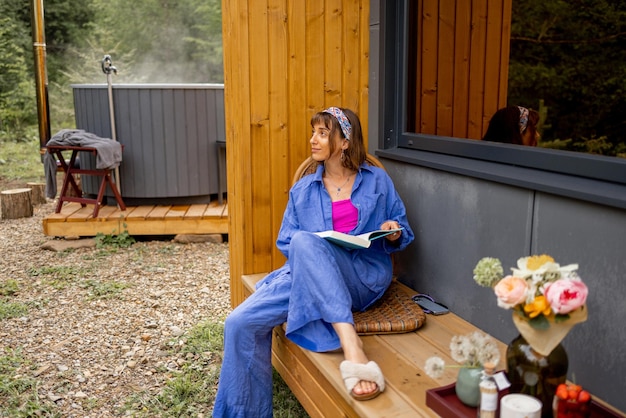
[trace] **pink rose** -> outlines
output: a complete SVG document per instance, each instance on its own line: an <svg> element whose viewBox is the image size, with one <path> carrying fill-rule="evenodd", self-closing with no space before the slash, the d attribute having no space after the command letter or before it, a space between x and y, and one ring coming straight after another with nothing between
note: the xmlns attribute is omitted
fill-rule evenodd
<svg viewBox="0 0 626 418"><path fill-rule="evenodd" d="M544 295L550 304L553 311L559 314L566 314L579 308L585 304L588 293L588 288L581 280L571 280L561 279L547 285L544 291Z"/></svg>
<svg viewBox="0 0 626 418"><path fill-rule="evenodd" d="M525 301L528 289L528 286L525 280L521 278L509 275L499 281L494 288L494 291L497 297L498 306L507 309L509 309Z"/></svg>

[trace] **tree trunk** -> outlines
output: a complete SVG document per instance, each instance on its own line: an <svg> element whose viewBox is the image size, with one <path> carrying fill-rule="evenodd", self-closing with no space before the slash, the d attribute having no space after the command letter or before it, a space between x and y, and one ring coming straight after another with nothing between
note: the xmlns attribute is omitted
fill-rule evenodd
<svg viewBox="0 0 626 418"><path fill-rule="evenodd" d="M33 205L45 204L47 202L45 194L45 183L27 182L27 187L31 188L32 192L31 197Z"/></svg>
<svg viewBox="0 0 626 418"><path fill-rule="evenodd" d="M20 189L8 190L0 192L0 211L2 219L13 219L33 216L33 207L31 201L31 196L32 192L30 188L24 188Z"/></svg>

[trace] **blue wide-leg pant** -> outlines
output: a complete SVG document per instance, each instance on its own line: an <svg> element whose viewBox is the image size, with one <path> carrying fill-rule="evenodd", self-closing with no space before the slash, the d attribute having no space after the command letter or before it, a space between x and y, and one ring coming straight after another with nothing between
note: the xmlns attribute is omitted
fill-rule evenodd
<svg viewBox="0 0 626 418"><path fill-rule="evenodd" d="M304 348L319 352L334 350L340 348L340 342L331 323L342 322L353 323L352 310L364 308L380 297L388 285L391 277L390 269L367 269L381 271L378 281L358 269L364 266L359 260L360 252L350 251L334 245L309 232L297 232L291 240L288 261L283 267L271 273L257 285L257 290L233 311L225 321L224 340L224 355L213 417L272 417L272 384L271 341L273 328L287 321L287 337ZM363 283L362 277L367 277L367 283Z"/></svg>

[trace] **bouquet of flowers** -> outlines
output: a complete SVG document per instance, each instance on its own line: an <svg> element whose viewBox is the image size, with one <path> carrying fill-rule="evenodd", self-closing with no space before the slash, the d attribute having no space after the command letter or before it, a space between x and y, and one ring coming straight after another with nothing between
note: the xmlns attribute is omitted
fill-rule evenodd
<svg viewBox="0 0 626 418"><path fill-rule="evenodd" d="M473 332L469 334L460 336L455 336L451 339L450 346L451 357L460 364L456 365L447 366L441 357L435 356L428 358L425 364L425 370L428 375L433 378L437 378L442 377L445 367L474 368L482 368L484 364L489 363L498 364L500 357L500 353L497 345L494 339L488 335L477 332Z"/></svg>
<svg viewBox="0 0 626 418"><path fill-rule="evenodd" d="M517 268L512 268L512 274L505 276L500 260L489 257L482 258L474 269L474 280L481 286L493 288L499 307L513 310L513 320L517 328L529 344L540 354L547 355L557 346L575 324L587 320L586 300L589 290L577 274L578 264L560 266L551 256L543 254L520 258L517 262Z"/></svg>

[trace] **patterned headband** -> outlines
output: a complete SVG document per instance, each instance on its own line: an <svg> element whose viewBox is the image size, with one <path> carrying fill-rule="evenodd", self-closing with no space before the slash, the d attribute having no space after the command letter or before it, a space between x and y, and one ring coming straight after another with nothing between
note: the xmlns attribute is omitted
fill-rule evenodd
<svg viewBox="0 0 626 418"><path fill-rule="evenodd" d="M351 138L352 128L350 123L348 119L342 110L336 107L331 107L323 111L324 113L328 113L334 116L338 121L340 125L342 131L345 137L349 141Z"/></svg>
<svg viewBox="0 0 626 418"><path fill-rule="evenodd" d="M519 124L520 134L521 134L526 130L528 121L529 114L529 110L528 109L524 107L518 106L520 113Z"/></svg>

